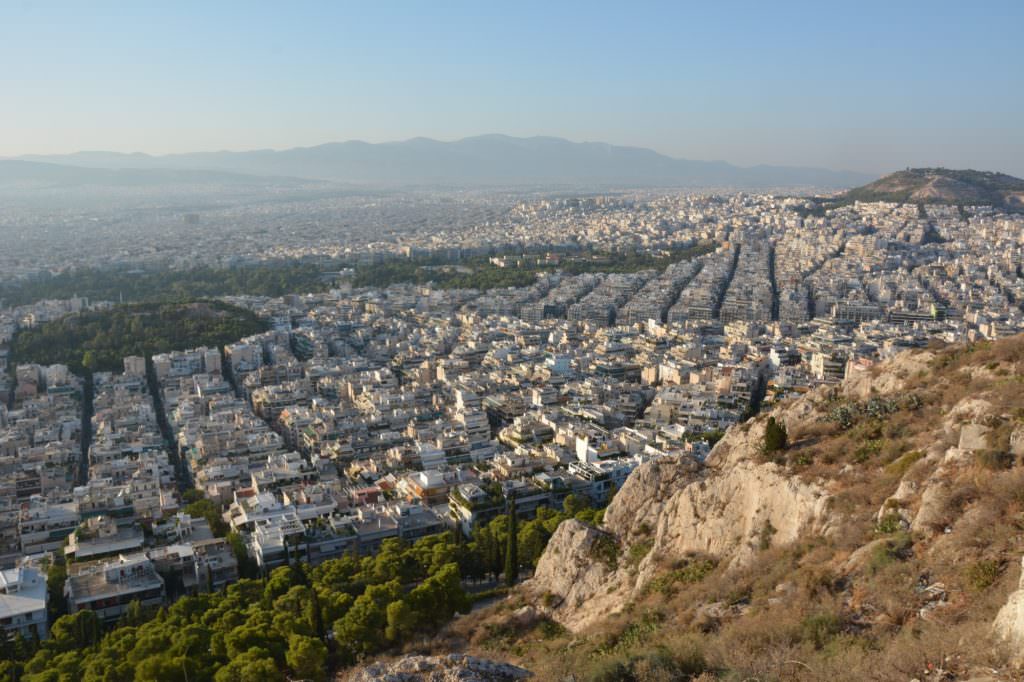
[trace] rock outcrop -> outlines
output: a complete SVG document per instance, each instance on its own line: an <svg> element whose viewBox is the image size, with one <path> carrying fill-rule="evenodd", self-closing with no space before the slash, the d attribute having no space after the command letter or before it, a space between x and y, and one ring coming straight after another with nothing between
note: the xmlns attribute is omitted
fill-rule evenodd
<svg viewBox="0 0 1024 682"><path fill-rule="evenodd" d="M885 363L884 368L878 367L853 373L843 384L843 393L848 397L864 400L876 395L892 394L903 390L908 379L921 373L931 372L931 362L935 357L933 353L907 350L897 355Z"/></svg>
<svg viewBox="0 0 1024 682"><path fill-rule="evenodd" d="M1011 594L1006 604L998 613L993 626L994 632L997 638L1006 644L1013 663L1019 666L1024 666L1024 564L1022 564L1022 573L1018 590Z"/></svg>
<svg viewBox="0 0 1024 682"><path fill-rule="evenodd" d="M786 475L780 466L758 461L764 428L761 421L732 429L712 452L704 466L686 457L665 457L645 463L631 475L606 511L604 526L599 530L571 520L559 526L527 587L538 606L563 625L575 631L625 607L664 566L692 554L711 555L738 567L748 562L759 549L792 542L807 534L827 534L836 526L828 492L821 486ZM812 414L799 400L778 413L780 418L798 421Z"/></svg>
<svg viewBox="0 0 1024 682"><path fill-rule="evenodd" d="M532 673L519 667L461 654L452 654L445 656L407 656L395 661L375 663L355 671L347 679L351 682L512 682L532 677Z"/></svg>

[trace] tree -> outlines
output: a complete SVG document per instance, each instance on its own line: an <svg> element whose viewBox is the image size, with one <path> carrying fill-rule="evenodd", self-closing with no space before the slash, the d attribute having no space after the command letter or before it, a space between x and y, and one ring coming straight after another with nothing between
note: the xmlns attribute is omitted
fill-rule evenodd
<svg viewBox="0 0 1024 682"><path fill-rule="evenodd" d="M583 511L591 506L583 498L571 492L563 501L563 509L566 514L574 518L578 513Z"/></svg>
<svg viewBox="0 0 1024 682"><path fill-rule="evenodd" d="M550 537L540 519L526 522L518 534L518 541L519 553L523 562L531 566L535 567Z"/></svg>
<svg viewBox="0 0 1024 682"><path fill-rule="evenodd" d="M386 611L387 623L385 634L389 641L397 643L403 641L416 630L417 623L416 615L406 600L400 599L388 604Z"/></svg>
<svg viewBox="0 0 1024 682"><path fill-rule="evenodd" d="M519 569L518 554L517 513L515 495L513 494L510 500L510 507L508 515L508 531L507 544L505 558L505 581L507 586L512 587L517 582Z"/></svg>
<svg viewBox="0 0 1024 682"><path fill-rule="evenodd" d="M327 673L327 649L323 642L316 638L293 633L289 639L289 645L286 655L286 662L298 678L320 682L326 681Z"/></svg>
<svg viewBox="0 0 1024 682"><path fill-rule="evenodd" d="M94 645L99 641L101 630L99 621L95 612L91 610L83 610L73 615L60 617L52 626L50 644L59 651L68 651L85 649Z"/></svg>
<svg viewBox="0 0 1024 682"><path fill-rule="evenodd" d="M788 437L787 431L785 425L777 421L774 416L770 416L767 421L766 425L762 450L764 455L771 456L786 449L787 445Z"/></svg>
<svg viewBox="0 0 1024 682"><path fill-rule="evenodd" d="M234 658L225 666L218 670L214 678L214 682L280 682L284 679L274 660L266 650L255 647Z"/></svg>
<svg viewBox="0 0 1024 682"><path fill-rule="evenodd" d="M145 612L141 604L138 600L132 600L119 620L119 625L128 626L137 626L143 624L147 619Z"/></svg>

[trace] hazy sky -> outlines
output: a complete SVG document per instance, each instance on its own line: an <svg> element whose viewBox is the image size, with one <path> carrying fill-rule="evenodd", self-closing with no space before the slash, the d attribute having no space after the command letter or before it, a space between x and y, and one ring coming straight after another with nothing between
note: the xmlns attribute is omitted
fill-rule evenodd
<svg viewBox="0 0 1024 682"><path fill-rule="evenodd" d="M226 2L0 1L0 156L101 149L158 153L223 149L282 148L351 139L385 141L420 136L448 139L493 132L524 136L539 134L650 147L673 156L751 164L812 165L877 172L913 165L985 168L1024 175L1024 0L748 2L484 2Z"/></svg>

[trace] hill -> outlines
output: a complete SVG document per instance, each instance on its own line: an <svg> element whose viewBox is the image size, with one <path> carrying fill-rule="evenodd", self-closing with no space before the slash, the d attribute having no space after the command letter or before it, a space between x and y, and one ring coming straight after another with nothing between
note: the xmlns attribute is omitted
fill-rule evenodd
<svg viewBox="0 0 1024 682"><path fill-rule="evenodd" d="M887 175L877 181L848 191L838 197L840 203L885 201L890 202L928 204L965 205L990 205L1007 210L1024 211L1024 180L1006 174L971 170L953 170L941 168L919 168L901 171Z"/></svg>
<svg viewBox="0 0 1024 682"><path fill-rule="evenodd" d="M455 623L432 651L459 650L524 666L543 680L712 680L717 679L802 680L1019 679L1024 659L1024 595L1021 582L1024 516L1024 336L989 343L943 347L897 356L835 387L823 387L728 431L703 464L673 457L646 463L633 473L611 503L599 528L569 519L559 526L539 561L533 579L506 601ZM769 449L768 421L784 424L788 436Z"/></svg>
<svg viewBox="0 0 1024 682"><path fill-rule="evenodd" d="M795 187L845 188L870 180L869 175L816 168L770 166L740 167L719 161L698 161L672 158L644 148L618 146L602 143L576 143L553 137L518 138L502 135L484 135L448 142L422 138L380 144L352 141L283 150L223 151L157 156L103 152L84 152L70 155L22 157L27 161L110 169L176 169L207 170L263 176L270 175L375 185L455 185L608 184L646 186L728 187L754 188Z"/></svg>
<svg viewBox="0 0 1024 682"><path fill-rule="evenodd" d="M234 342L241 338L266 330L266 325L247 310L219 302L196 302L173 304L141 304L120 306L107 310L71 315L18 333L11 344L11 366L22 363L65 364L78 374L85 368L101 371L118 371L122 369L122 358L131 355L147 356L158 353L204 346L217 347Z"/></svg>

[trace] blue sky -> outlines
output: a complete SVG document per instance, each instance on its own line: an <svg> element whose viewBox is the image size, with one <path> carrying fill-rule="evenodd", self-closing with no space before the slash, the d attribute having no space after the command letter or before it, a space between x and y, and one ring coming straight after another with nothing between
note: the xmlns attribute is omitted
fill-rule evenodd
<svg viewBox="0 0 1024 682"><path fill-rule="evenodd" d="M385 141L420 136L453 139L476 134L549 135L650 147L673 156L757 164L813 165L878 172L914 165L987 168L1024 175L1024 1L890 2L479 2L137 2L0 0L0 155L101 149L158 153L220 149L282 148L351 139Z"/></svg>

